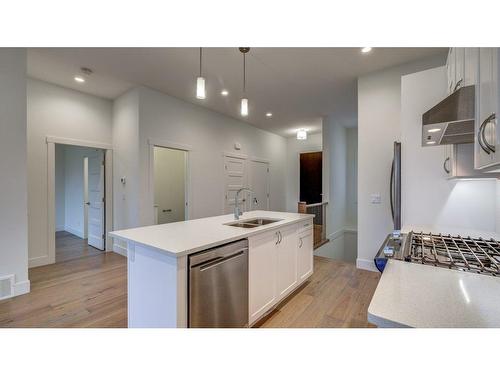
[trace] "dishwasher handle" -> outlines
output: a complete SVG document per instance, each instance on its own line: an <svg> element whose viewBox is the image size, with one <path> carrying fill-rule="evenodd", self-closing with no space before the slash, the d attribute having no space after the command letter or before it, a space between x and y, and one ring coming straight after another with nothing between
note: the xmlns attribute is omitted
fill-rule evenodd
<svg viewBox="0 0 500 375"><path fill-rule="evenodd" d="M235 258L244 254L247 249L248 248L244 248L239 251L236 252L223 257L222 256L216 257L201 263L192 267L193 268L199 268L201 272L202 271L212 268L231 259Z"/></svg>

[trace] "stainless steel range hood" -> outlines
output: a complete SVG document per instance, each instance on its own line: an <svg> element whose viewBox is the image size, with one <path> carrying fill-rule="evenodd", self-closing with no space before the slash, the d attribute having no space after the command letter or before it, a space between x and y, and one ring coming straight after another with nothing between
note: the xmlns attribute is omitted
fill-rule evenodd
<svg viewBox="0 0 500 375"><path fill-rule="evenodd" d="M466 86L457 90L422 115L422 146L431 146L449 144L462 144L474 142L475 95L475 86Z"/></svg>

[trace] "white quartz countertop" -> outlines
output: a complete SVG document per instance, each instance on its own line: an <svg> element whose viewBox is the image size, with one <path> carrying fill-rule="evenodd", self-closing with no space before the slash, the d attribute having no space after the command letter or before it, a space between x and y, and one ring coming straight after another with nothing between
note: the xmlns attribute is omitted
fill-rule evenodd
<svg viewBox="0 0 500 375"><path fill-rule="evenodd" d="M452 328L471 327L500 327L500 277L476 274L458 270L454 270L390 259L385 268L368 309L368 320L380 327Z"/></svg>
<svg viewBox="0 0 500 375"><path fill-rule="evenodd" d="M286 225L313 218L315 215L284 212L262 211L251 211L243 213L238 221L258 218L282 219L280 221L254 228L241 228L224 225L236 221L233 214L205 218L173 223L149 226L116 231L109 233L112 237L136 244L140 244L166 252L174 256L182 256L233 241L251 236Z"/></svg>

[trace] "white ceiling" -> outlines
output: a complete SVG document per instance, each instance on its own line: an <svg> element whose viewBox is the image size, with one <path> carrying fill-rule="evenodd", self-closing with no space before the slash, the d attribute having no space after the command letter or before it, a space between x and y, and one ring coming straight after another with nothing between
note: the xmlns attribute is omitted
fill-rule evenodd
<svg viewBox="0 0 500 375"><path fill-rule="evenodd" d="M203 75L206 79L207 97L204 101L195 98L195 81L198 74L199 58L199 49L195 48L43 48L28 50L28 72L29 76L102 97L114 99L132 87L139 85L147 86L184 100L195 103L284 136L292 136L298 128L305 128L313 132L321 131L321 117L333 113L348 126L356 126L356 111L357 107L356 86L357 77L371 72L433 55L441 54L444 58L447 48L374 48L370 54L361 54L360 48L252 48L247 57L247 93L250 115L243 119L239 114L239 101L242 89L242 56L237 48L203 48ZM84 85L76 83L73 79L81 67L90 67L94 72ZM223 98L219 92L224 88L229 91L229 96ZM268 119L264 114L270 110L274 118Z"/></svg>

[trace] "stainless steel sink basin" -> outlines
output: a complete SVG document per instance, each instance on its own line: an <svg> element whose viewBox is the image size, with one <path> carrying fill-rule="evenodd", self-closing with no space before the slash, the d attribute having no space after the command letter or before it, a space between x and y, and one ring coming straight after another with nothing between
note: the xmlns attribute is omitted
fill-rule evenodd
<svg viewBox="0 0 500 375"><path fill-rule="evenodd" d="M250 219L238 221L237 222L227 223L225 225L243 228L254 228L265 225L280 221L283 219L258 218L253 218L255 219Z"/></svg>

